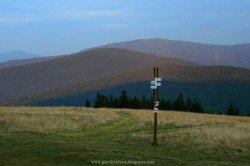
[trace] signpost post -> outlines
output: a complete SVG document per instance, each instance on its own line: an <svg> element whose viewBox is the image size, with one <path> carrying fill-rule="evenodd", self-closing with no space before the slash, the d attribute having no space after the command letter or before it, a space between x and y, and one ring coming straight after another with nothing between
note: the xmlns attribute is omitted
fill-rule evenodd
<svg viewBox="0 0 250 166"><path fill-rule="evenodd" d="M162 80L159 76L159 72L158 67L154 67L154 79L155 80L151 81L151 86L150 86L153 91L153 95L154 107L153 109L154 113L154 134L153 145L157 145L157 116L159 104L159 88L161 85L161 80Z"/></svg>

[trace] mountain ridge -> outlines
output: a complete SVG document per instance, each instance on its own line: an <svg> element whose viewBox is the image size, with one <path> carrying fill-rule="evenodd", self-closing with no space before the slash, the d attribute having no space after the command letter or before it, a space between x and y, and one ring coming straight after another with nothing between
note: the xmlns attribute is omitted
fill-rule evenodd
<svg viewBox="0 0 250 166"><path fill-rule="evenodd" d="M23 51L19 50L11 50L9 51L5 51L7 52L0 53L0 63L9 61L16 60L26 59L33 58L42 57L42 55L40 55L36 54Z"/></svg>
<svg viewBox="0 0 250 166"><path fill-rule="evenodd" d="M250 68L250 44L246 43L233 45L217 45L200 43L185 41L172 40L157 38L152 39L140 39L122 42L116 43L107 44L100 47L113 48L121 48L148 53L160 56L167 57L171 57L179 59L186 60L203 65L224 65L240 67L246 68Z"/></svg>

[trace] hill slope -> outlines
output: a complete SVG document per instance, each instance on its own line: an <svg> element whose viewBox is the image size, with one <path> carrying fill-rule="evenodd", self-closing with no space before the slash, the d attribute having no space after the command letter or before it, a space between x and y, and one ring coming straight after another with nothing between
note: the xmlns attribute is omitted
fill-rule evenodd
<svg viewBox="0 0 250 166"><path fill-rule="evenodd" d="M169 58L160 57L149 54L122 49L99 48L94 50L89 51L56 58L48 61L31 64L17 67L6 68L0 70L0 93L1 104L23 104L31 102L77 94L123 84L134 83L142 81L148 81L152 79L152 68L157 65L160 69L160 75L165 80L171 80L185 82L205 82L224 81L228 82L232 81L245 82L250 82L250 70L238 68L222 66L201 66L185 61Z"/></svg>
<svg viewBox="0 0 250 166"><path fill-rule="evenodd" d="M79 89L86 90L100 87L106 85L110 78L110 85L119 82L127 82L120 77L129 76L128 74L132 72L138 72L159 63L161 64L163 59L165 64L186 65L194 65L186 61L182 61L169 58L168 59L153 56L148 54L120 49L98 49L87 52L74 54L67 56L59 57L48 61L42 62L21 66L6 68L0 70L0 92L1 90L0 98L2 99L15 98L32 94L38 94L42 92L49 92L49 95L61 95L73 90L78 91ZM135 81L140 78L134 78ZM118 77L115 79L112 77ZM131 81L132 79L127 80Z"/></svg>
<svg viewBox="0 0 250 166"><path fill-rule="evenodd" d="M122 48L137 51L148 53L165 57L171 57L189 61L200 64L205 65L227 65L248 68L250 68L250 44L243 44L227 46L228 45L218 45L204 44L191 42L179 41L163 39L139 39L141 40L136 40L118 43L109 44L102 47L111 48Z"/></svg>

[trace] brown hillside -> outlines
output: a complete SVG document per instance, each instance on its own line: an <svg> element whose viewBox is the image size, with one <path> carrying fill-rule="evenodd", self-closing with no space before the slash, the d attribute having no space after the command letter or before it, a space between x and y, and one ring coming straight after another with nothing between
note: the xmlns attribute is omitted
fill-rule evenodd
<svg viewBox="0 0 250 166"><path fill-rule="evenodd" d="M170 40L164 39L139 39L141 40L136 40L110 44L102 46L108 48L121 48L126 49L143 52L165 57L171 57L189 61L203 65L225 65L241 67L250 68L250 44L228 45L220 45L204 44L191 42Z"/></svg>
<svg viewBox="0 0 250 166"><path fill-rule="evenodd" d="M148 54L121 49L116 49L102 48L53 59L48 61L16 67L1 69L0 72L0 97L3 103L9 104L15 102L15 100L24 96L38 100L54 97L58 97L107 87L122 84L130 83L140 81L149 81L152 77L152 69L155 65L160 67L161 77L167 80L190 81L250 81L250 70L222 66L208 67L199 66L189 62L170 58L159 57Z"/></svg>

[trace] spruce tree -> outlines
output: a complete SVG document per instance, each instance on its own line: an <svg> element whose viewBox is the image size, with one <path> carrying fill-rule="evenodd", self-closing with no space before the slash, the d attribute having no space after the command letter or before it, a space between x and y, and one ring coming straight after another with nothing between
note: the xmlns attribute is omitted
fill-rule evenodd
<svg viewBox="0 0 250 166"><path fill-rule="evenodd" d="M186 101L185 108L186 111L191 111L192 103L192 101L190 97L188 97Z"/></svg>
<svg viewBox="0 0 250 166"><path fill-rule="evenodd" d="M228 106L226 114L229 115L239 115L239 113L238 109L231 104L228 105L230 106Z"/></svg>
<svg viewBox="0 0 250 166"><path fill-rule="evenodd" d="M138 109L142 108L141 103L141 102L136 96L130 101L132 101L131 104L132 102L131 106L133 106L130 108Z"/></svg>
<svg viewBox="0 0 250 166"><path fill-rule="evenodd" d="M185 103L182 93L180 93L176 99L175 102L175 110L184 110Z"/></svg>
<svg viewBox="0 0 250 166"><path fill-rule="evenodd" d="M204 113L205 112L202 106L198 100L197 102L196 98L192 103L191 110L191 112L202 113Z"/></svg>
<svg viewBox="0 0 250 166"><path fill-rule="evenodd" d="M112 108L120 108L120 104L118 99L116 98L115 97L112 101Z"/></svg>
<svg viewBox="0 0 250 166"><path fill-rule="evenodd" d="M163 97L160 101L159 105L159 109L162 110L166 110L165 105L165 101Z"/></svg>
<svg viewBox="0 0 250 166"><path fill-rule="evenodd" d="M91 105L88 98L87 99L85 103L85 107L91 107Z"/></svg>
<svg viewBox="0 0 250 166"><path fill-rule="evenodd" d="M128 108L128 96L126 91L124 89L121 93L121 95L119 99L120 104L120 108Z"/></svg>
<svg viewBox="0 0 250 166"><path fill-rule="evenodd" d="M173 106L172 102L168 99L165 101L165 107L164 105L165 110L170 110L174 109Z"/></svg>
<svg viewBox="0 0 250 166"><path fill-rule="evenodd" d="M96 96L96 100L94 106L96 108L102 107L101 102L101 96L100 92L97 92Z"/></svg>
<svg viewBox="0 0 250 166"><path fill-rule="evenodd" d="M147 103L146 97L144 96L143 95L141 102L141 107L144 109L148 108Z"/></svg>

